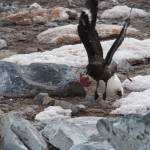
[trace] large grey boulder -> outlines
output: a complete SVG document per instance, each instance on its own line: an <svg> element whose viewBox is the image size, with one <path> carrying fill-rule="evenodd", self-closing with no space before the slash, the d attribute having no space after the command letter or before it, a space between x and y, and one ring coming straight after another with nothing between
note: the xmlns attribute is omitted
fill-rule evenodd
<svg viewBox="0 0 150 150"><path fill-rule="evenodd" d="M125 116L127 117L121 118L103 118L99 120L97 124L97 128L101 136L108 140L111 145L116 149L114 150L128 150L126 149L135 150L149 150L150 148L150 113L147 114L143 116L134 114L130 115Z"/></svg>
<svg viewBox="0 0 150 150"><path fill-rule="evenodd" d="M51 119L47 124L43 130L41 131L43 136L54 146L60 149L61 150L104 150L113 150L111 146L102 136L102 139L98 132L96 126L97 121L101 118L99 117L76 117L78 118L73 118L69 119L59 118Z"/></svg>
<svg viewBox="0 0 150 150"><path fill-rule="evenodd" d="M1 137L0 142L0 149L7 150L30 150L48 150L47 144L46 143L42 136L28 121L23 119L20 114L16 113L10 113L8 114L7 114L0 119L0 133Z"/></svg>
<svg viewBox="0 0 150 150"><path fill-rule="evenodd" d="M46 63L34 63L27 66L23 65L20 65L13 63L2 61L0 61L0 94L1 96L12 97L25 97L34 96L39 93L48 93L51 97L52 95L61 96L85 96L85 91L83 87L80 83L76 82L73 82L78 79L75 75L67 65L58 64Z"/></svg>
<svg viewBox="0 0 150 150"><path fill-rule="evenodd" d="M48 124L44 129L42 132L42 133L48 140L52 145L62 150L69 150L69 148L76 144L79 144L87 141L88 140L86 136L85 136L86 134L83 130L82 132L82 128L69 122L59 118L55 120L55 119Z"/></svg>

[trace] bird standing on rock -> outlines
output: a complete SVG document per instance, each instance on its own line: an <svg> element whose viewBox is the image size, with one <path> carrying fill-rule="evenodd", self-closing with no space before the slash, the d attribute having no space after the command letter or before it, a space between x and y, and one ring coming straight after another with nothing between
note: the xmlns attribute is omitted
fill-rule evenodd
<svg viewBox="0 0 150 150"><path fill-rule="evenodd" d="M100 42L98 34L95 28L96 24L97 15L98 9L98 0L86 0L85 7L82 12L80 16L78 28L78 33L81 40L86 50L88 57L88 61L89 63L86 68L87 70L86 75L81 77L80 78L81 83L87 87L86 81L87 83L88 81L88 76L92 77L97 83L95 93L95 98L93 99L97 100L99 96L97 92L98 87L101 80L105 83L105 89L103 95L103 99L106 99L106 96L110 94L112 91L112 94L122 96L123 94L123 88L119 79L117 75L112 72L112 71L108 66L111 64L112 58L114 54L123 41L126 33L127 28L129 25L130 20L130 16L126 19L125 23L119 35L115 41L107 54L105 60L103 57L103 50L101 45ZM82 82L83 80L84 78L84 82ZM107 89L109 89L108 91L107 93Z"/></svg>

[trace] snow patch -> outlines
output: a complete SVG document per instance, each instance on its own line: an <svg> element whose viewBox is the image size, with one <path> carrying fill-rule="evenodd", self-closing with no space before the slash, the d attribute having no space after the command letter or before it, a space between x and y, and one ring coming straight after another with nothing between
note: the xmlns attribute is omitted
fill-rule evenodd
<svg viewBox="0 0 150 150"><path fill-rule="evenodd" d="M47 108L45 108L43 112L41 112L35 116L35 119L38 120L42 121L51 119L53 116L53 118L56 117L70 117L71 116L71 112L73 112L69 109L63 109L62 107L58 106L50 106Z"/></svg>
<svg viewBox="0 0 150 150"><path fill-rule="evenodd" d="M112 111L111 114L122 114L126 115L124 114L139 113L145 113L150 112L150 88L142 92L133 92L129 94L126 98L122 98L116 101L113 106L118 108Z"/></svg>
<svg viewBox="0 0 150 150"><path fill-rule="evenodd" d="M127 88L128 90L137 91L138 92L143 91L149 88L150 88L150 75L143 76L139 75L130 79L133 81L130 81L127 79L122 83L123 87Z"/></svg>
<svg viewBox="0 0 150 150"><path fill-rule="evenodd" d="M69 45L54 49L51 51L40 52L36 52L31 54L20 54L14 55L8 58L2 59L2 61L7 61L17 63L17 64L28 65L32 63L38 62L39 63L48 63L65 64L71 67L84 67L88 64L88 60L86 51L83 45L81 44L78 44L74 45ZM120 69L124 70L124 69L128 68L130 60L134 60L135 61L140 59L142 60L145 58L150 58L150 39L144 40L140 40L132 38L125 38L125 39L122 44L118 49L113 58L113 61L117 62L118 64L117 68ZM104 52L104 57L105 57L107 53L114 41L115 40L109 40L111 41L107 41L101 42Z"/></svg>

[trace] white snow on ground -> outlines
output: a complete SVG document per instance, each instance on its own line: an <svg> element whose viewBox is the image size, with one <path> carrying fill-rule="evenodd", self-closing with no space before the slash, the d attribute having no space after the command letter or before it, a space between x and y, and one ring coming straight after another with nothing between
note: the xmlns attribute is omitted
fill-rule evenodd
<svg viewBox="0 0 150 150"><path fill-rule="evenodd" d="M145 113L150 112L150 88L142 92L133 92L129 94L126 98L122 98L114 103L114 107L119 107L111 112L113 114L122 114L139 113Z"/></svg>
<svg viewBox="0 0 150 150"><path fill-rule="evenodd" d="M3 61L7 61L12 62L19 64L28 65L32 63L38 62L41 63L50 63L63 64L67 64L68 66L72 66L76 67L85 66L87 63L87 58L85 50L81 44L76 44L78 45L71 45L63 46L59 48L53 49L52 51L38 52L30 54L22 54L14 55L11 57L3 59Z"/></svg>
<svg viewBox="0 0 150 150"><path fill-rule="evenodd" d="M69 109L63 109L62 107L58 106L50 106L47 108L45 108L43 112L41 112L35 116L35 119L38 120L42 121L51 119L53 116L53 118L56 117L70 117L71 116L71 112L73 112Z"/></svg>
<svg viewBox="0 0 150 150"><path fill-rule="evenodd" d="M127 79L122 83L123 87L127 88L128 90L140 92L141 91L143 91L149 88L150 88L150 75L143 76L139 75L130 79L133 81L130 81Z"/></svg>
<svg viewBox="0 0 150 150"><path fill-rule="evenodd" d="M52 51L38 52L30 54L22 54L14 55L8 58L3 59L1 60L6 61L13 62L19 64L28 65L32 63L39 62L44 63L48 63L67 64L68 66L79 67L84 67L87 65L88 61L87 54L82 44L77 44L75 45L71 45L63 46L59 48L53 49ZM150 39L144 40L140 40L132 38L125 38L125 39L122 44L114 55L113 60L114 61L118 62L118 69L124 69L129 66L128 61L135 60L135 61L141 59L143 60L145 58L150 58ZM107 41L101 42L104 50L104 57L108 51L113 43L115 41L113 40L109 40L111 41Z"/></svg>
<svg viewBox="0 0 150 150"><path fill-rule="evenodd" d="M109 18L114 19L119 18L123 18L128 16L131 9L131 8L125 5L123 6L116 6L111 9L109 9L103 12L101 16L101 18ZM145 11L141 9L135 8L133 8L131 15L131 17L132 19L140 17L144 17L148 16L148 13Z"/></svg>

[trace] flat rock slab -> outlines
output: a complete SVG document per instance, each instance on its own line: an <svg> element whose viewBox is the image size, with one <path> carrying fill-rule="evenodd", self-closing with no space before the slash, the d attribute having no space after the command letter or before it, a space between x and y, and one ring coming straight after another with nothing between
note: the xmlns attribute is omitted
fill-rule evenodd
<svg viewBox="0 0 150 150"><path fill-rule="evenodd" d="M101 136L108 140L111 145L116 149L114 150L128 150L126 149L135 150L148 150L150 147L150 113L149 113L145 115L144 116L135 114L129 115L125 116L127 117L119 118L103 118L99 120L97 124L97 128Z"/></svg>
<svg viewBox="0 0 150 150"><path fill-rule="evenodd" d="M34 96L39 93L47 93L52 96L52 95L61 96L85 96L85 91L83 87L80 83L73 81L77 80L76 76L75 75L67 65L56 64L46 63L34 63L27 66L21 65L16 65L18 64L2 61L0 63L0 95L13 98L11 97L25 97Z"/></svg>
<svg viewBox="0 0 150 150"><path fill-rule="evenodd" d="M74 24L68 24L70 25L66 25L53 28L50 28L45 31L41 32L37 37L38 41L42 43L50 43L59 45L62 44L68 44L79 43L80 41L80 39L78 35L77 28L78 24L72 25ZM122 28L123 27L118 25L96 24L96 29L98 33L100 38L107 38L114 37L118 35L119 35L120 31ZM129 36L136 35L138 34L138 30L134 28L128 28L126 35Z"/></svg>

